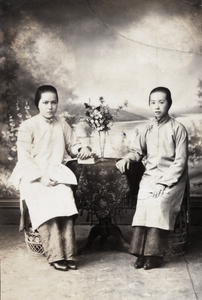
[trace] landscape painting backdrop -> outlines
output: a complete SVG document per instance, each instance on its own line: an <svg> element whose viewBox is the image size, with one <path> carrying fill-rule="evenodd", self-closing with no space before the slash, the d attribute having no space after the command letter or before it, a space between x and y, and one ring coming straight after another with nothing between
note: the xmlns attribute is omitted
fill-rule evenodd
<svg viewBox="0 0 202 300"><path fill-rule="evenodd" d="M22 121L38 113L34 105L34 94L39 85L50 84L57 88L59 96L59 105L58 114L63 115L75 130L79 138L91 145L95 153L100 154L98 143L98 133L90 131L83 119L85 113L84 102L99 105L99 97L104 97L112 112L127 99L129 105L117 115L107 137L107 141L105 153L107 157L120 157L126 153L133 137L135 127L146 121L151 117L148 105L148 97L150 90L157 86L166 86L171 90L173 98L173 104L169 113L186 126L189 134L189 172L192 194L202 195L202 117L202 44L201 33L202 11L199 1L153 0L122 0L118 1L96 0L82 0L78 1L68 0L3 0L0 4L0 43L1 47L0 60L0 198L17 198L19 194L10 183L8 179L16 163L17 155L16 142L18 127Z"/></svg>

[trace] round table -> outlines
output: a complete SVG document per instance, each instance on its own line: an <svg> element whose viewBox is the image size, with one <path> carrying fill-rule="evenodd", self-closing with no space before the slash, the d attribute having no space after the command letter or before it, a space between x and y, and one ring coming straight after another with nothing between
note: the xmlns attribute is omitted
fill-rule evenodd
<svg viewBox="0 0 202 300"><path fill-rule="evenodd" d="M71 161L66 164L75 174L77 178L78 185L73 188L75 198L80 214L85 209L88 213L88 219L92 224L97 221L98 223L93 226L88 237L86 242L82 247L78 249L78 253L80 253L91 246L94 240L99 236L105 240L112 235L118 239L124 249L128 249L129 245L124 239L122 234L118 226L112 223L118 214L122 214L126 208L135 208L137 192L138 192L139 184L144 168L142 164L140 163L131 164L130 168L125 173L121 173L115 166L117 159L113 158L108 158L103 161L99 160L94 164L78 164L77 161Z"/></svg>

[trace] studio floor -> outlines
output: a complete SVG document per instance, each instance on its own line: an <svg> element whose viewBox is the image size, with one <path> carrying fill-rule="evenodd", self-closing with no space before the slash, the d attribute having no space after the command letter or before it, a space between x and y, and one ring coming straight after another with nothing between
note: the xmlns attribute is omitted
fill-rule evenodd
<svg viewBox="0 0 202 300"><path fill-rule="evenodd" d="M72 299L87 300L133 300L144 299L167 300L189 300L202 299L202 226L191 226L190 246L186 254L180 257L166 257L164 265L157 269L148 270L138 269L134 269L135 257L121 250L117 241L113 237L108 238L108 242L103 247L98 237L93 248L79 255L79 265L78 270L69 270L66 272L57 271L47 263L46 259L43 255L39 256L30 255L27 251L23 233L18 233L18 225L0 225L0 232L1 275L1 300L55 300ZM75 225L78 246L82 244L86 239L91 228L89 225ZM121 224L120 228L126 240L129 242L132 234L132 227Z"/></svg>

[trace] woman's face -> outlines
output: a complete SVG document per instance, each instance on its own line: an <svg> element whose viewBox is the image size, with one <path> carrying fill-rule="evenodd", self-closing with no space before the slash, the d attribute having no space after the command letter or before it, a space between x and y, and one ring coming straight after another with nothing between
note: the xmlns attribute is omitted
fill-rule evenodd
<svg viewBox="0 0 202 300"><path fill-rule="evenodd" d="M39 102L38 106L40 114L45 118L49 119L53 117L56 113L58 105L58 103L57 98L55 93L51 92L47 92L43 93Z"/></svg>
<svg viewBox="0 0 202 300"><path fill-rule="evenodd" d="M169 108L169 104L166 98L166 94L163 92L162 92L158 91L160 92L155 92L150 95L150 107L152 111L153 112L155 117L159 120L163 118L168 112Z"/></svg>

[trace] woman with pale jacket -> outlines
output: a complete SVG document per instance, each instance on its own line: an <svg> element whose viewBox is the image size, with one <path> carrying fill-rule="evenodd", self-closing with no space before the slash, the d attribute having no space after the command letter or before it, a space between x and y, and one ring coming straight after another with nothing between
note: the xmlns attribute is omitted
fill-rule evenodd
<svg viewBox="0 0 202 300"><path fill-rule="evenodd" d="M91 155L91 149L88 147L83 147L75 135L71 127L67 124L65 120L55 115L58 107L58 95L57 90L53 86L47 85L38 88L35 97L35 104L39 111L37 115L25 121L20 125L17 144L18 154L18 162L10 179L19 187L21 200L25 200L28 208L33 230L38 229L48 261L54 268L61 271L65 271L77 268L76 249L74 226L75 219L78 213L71 187L71 179L69 183L65 181L68 173L65 164L66 160L72 156L84 159ZM57 179L57 173L64 178L64 182Z"/></svg>
<svg viewBox="0 0 202 300"><path fill-rule="evenodd" d="M149 99L149 104L154 116L154 118L137 130L137 134L131 151L119 161L116 164L117 168L123 173L132 161L141 161L144 157L145 171L141 180L137 200L136 211L134 215L132 225L134 230L130 248L130 252L137 257L135 264L135 268L143 268L146 270L160 266L168 240L168 232L173 230L177 214L179 213L184 194L187 178L188 142L187 132L184 126L169 115L168 112L172 103L171 93L166 87L157 87L150 92Z"/></svg>

